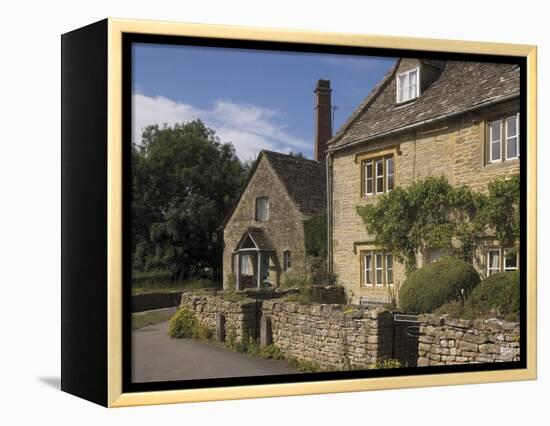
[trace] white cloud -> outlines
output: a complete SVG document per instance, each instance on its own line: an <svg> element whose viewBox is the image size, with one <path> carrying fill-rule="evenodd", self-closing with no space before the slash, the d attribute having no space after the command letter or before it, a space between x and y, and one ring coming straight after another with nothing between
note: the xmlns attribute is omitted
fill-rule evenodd
<svg viewBox="0 0 550 426"><path fill-rule="evenodd" d="M167 125L193 120L199 118L209 127L214 129L222 142L232 142L236 149L238 156L242 159L254 158L260 150L265 149L284 151L309 151L312 144L291 135L286 131L285 126L277 122L281 117L280 113L275 110L223 100L216 101L211 109L201 109L189 104L178 102L162 96L150 97L136 92L133 96L133 121L132 138L133 142L140 143L142 130L147 126L152 124Z"/></svg>

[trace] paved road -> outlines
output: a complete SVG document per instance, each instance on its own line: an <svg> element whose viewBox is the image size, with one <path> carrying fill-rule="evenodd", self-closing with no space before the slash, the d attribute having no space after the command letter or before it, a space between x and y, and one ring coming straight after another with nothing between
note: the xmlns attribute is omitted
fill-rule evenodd
<svg viewBox="0 0 550 426"><path fill-rule="evenodd" d="M132 374L134 382L166 381L226 377L234 377L285 374L297 373L297 371L289 367L285 361L279 361L267 360L238 353L216 345L192 339L171 339L168 335L168 321L133 331L133 359Z"/></svg>

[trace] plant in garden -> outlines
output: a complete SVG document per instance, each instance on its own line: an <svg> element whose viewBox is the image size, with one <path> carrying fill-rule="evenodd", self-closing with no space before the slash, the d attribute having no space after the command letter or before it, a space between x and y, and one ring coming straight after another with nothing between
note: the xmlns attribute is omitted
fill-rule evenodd
<svg viewBox="0 0 550 426"><path fill-rule="evenodd" d="M186 308L181 308L173 316L170 321L169 329L169 333L170 337L175 338L190 338L196 336L196 331L198 323L193 312Z"/></svg>
<svg viewBox="0 0 550 426"><path fill-rule="evenodd" d="M517 270L512 272L502 272L491 275L480 283L472 292L467 299L464 306L466 314L473 318L495 316L510 320L518 321L520 309L520 276Z"/></svg>
<svg viewBox="0 0 550 426"><path fill-rule="evenodd" d="M434 263L419 269L408 276L399 293L399 307L405 311L413 313L432 313L438 308L445 304L468 296L474 288L480 282L480 278L473 266L466 262L452 257L443 257Z"/></svg>

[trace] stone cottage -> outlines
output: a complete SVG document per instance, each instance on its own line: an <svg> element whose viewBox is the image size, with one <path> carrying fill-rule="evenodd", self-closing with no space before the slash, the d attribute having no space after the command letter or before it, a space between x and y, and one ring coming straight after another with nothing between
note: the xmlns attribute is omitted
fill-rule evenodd
<svg viewBox="0 0 550 426"><path fill-rule="evenodd" d="M328 175L329 263L354 304L384 304L397 294L404 277L404 266L395 261L392 253L376 247L356 211L355 206L376 203L379 196L398 186L407 185L430 176L445 176L452 185L465 185L484 192L489 182L519 173L519 116L520 74L519 67L507 64L425 60L404 58L397 61L336 134L328 142L327 171ZM488 236L485 248L474 265L482 275L518 268L518 257L506 256L511 247L502 247ZM418 256L419 266L432 262L443 254L436 246Z"/></svg>
<svg viewBox="0 0 550 426"><path fill-rule="evenodd" d="M227 219L224 228L224 248L223 259L224 289L231 289L229 277L234 276L236 289L242 289L252 287L279 286L284 275L296 271L302 271L305 267L305 244L303 223L309 216L326 213L326 172L324 163L300 157L264 150L259 155L250 173L236 204Z"/></svg>

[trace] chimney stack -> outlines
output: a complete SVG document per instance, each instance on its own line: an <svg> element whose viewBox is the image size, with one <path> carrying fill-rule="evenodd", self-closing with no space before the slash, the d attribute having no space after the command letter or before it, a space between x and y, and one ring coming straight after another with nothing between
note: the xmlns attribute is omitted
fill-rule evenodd
<svg viewBox="0 0 550 426"><path fill-rule="evenodd" d="M314 160L319 161L325 161L327 150L327 142L332 136L332 114L331 95L330 80L319 79L314 93L316 94L315 117L315 137Z"/></svg>

